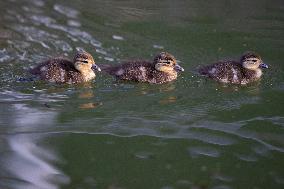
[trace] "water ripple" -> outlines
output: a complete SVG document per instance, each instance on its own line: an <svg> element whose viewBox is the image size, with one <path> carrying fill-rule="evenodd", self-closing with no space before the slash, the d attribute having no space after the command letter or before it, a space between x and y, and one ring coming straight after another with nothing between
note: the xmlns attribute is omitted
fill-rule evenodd
<svg viewBox="0 0 284 189"><path fill-rule="evenodd" d="M238 154L235 155L241 160L249 162L255 162L259 159L258 158L252 155Z"/></svg>
<svg viewBox="0 0 284 189"><path fill-rule="evenodd" d="M43 15L31 15L30 18L35 24L40 25L38 24L43 24L47 26L53 23L56 23L56 20L50 17Z"/></svg>
<svg viewBox="0 0 284 189"><path fill-rule="evenodd" d="M120 40L120 41L124 40L124 37L117 35L113 35L112 38L116 40Z"/></svg>
<svg viewBox="0 0 284 189"><path fill-rule="evenodd" d="M251 132L239 130L241 127L245 125L248 121L243 121L232 123L225 123L217 122L209 121L211 122L203 121L202 122L193 124L191 127L204 128L211 130L219 131L236 136L240 137L244 139L248 139L253 140L263 145L269 149L271 150L275 150L280 152L284 152L284 148L275 146L264 141L258 137L258 134Z"/></svg>
<svg viewBox="0 0 284 189"><path fill-rule="evenodd" d="M196 147L191 147L189 148L189 152L191 156L191 157L195 158L199 156L202 156L215 157L215 158L220 156L220 152L216 149L214 148L204 147L200 147L194 146Z"/></svg>
<svg viewBox="0 0 284 189"><path fill-rule="evenodd" d="M11 60L12 57L8 55L8 53L5 47L4 49L0 50L0 62L3 62Z"/></svg>
<svg viewBox="0 0 284 189"><path fill-rule="evenodd" d="M77 17L79 13L78 11L72 8L65 6L57 4L55 4L53 8L54 8L54 10L66 16L66 17L73 18L77 18Z"/></svg>
<svg viewBox="0 0 284 189"><path fill-rule="evenodd" d="M12 25L12 29L18 33L24 36L26 43L36 43L40 45L43 49L47 49L53 51L54 46L56 51L71 52L74 50L73 44L67 43L68 39L60 39L64 33L64 38L66 37L77 43L82 42L85 44L90 44L97 49L97 53L105 55L109 54L102 47L102 43L98 40L93 37L90 33L81 29L81 24L78 19L79 11L69 7L57 4L54 5L54 10L59 13L64 15L71 19L66 20L67 25L63 25L58 23L56 18L51 17L46 15L44 11L40 11L42 7L40 5L32 8L39 11L30 11L31 6L24 6L25 13L21 13L17 11L11 10L7 10L6 18L14 22L19 23L17 24ZM20 56L27 53L23 51L24 47L20 44L24 41L18 41L13 39L8 41L15 46L18 46L21 53L19 56L23 61L28 57ZM3 62L10 61L9 56L5 55L7 56L2 56L0 61ZM41 27L45 26L48 28L53 30L47 30ZM37 54L41 56L42 52L32 54ZM20 23L26 23L30 23L23 25L19 24ZM55 31L61 31L61 34ZM28 61L33 62L29 58ZM111 55L107 56L111 58Z"/></svg>
<svg viewBox="0 0 284 189"><path fill-rule="evenodd" d="M30 0L30 2L32 2L35 6L39 7L43 7L45 4L46 3L42 0Z"/></svg>

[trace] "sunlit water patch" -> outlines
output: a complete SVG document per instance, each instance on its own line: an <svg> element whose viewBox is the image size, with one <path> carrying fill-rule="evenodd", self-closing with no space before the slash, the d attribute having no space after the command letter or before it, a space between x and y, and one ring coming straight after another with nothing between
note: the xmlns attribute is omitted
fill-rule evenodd
<svg viewBox="0 0 284 189"><path fill-rule="evenodd" d="M27 135L18 135L14 136L9 136L7 142L9 147L7 151L3 153L0 159L2 172L6 172L7 177L0 174L1 180L2 180L0 186L6 188L11 188L9 187L18 188L25 188L29 189L38 188L44 188L57 189L62 184L67 184L70 179L59 170L50 163L59 160L53 152L46 149L42 149L36 145L37 139L34 138ZM21 120L27 124L28 124L25 120Z"/></svg>

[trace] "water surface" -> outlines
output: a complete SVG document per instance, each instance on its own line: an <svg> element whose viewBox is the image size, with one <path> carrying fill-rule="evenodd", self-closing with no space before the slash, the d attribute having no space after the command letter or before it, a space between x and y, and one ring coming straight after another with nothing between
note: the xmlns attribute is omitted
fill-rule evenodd
<svg viewBox="0 0 284 189"><path fill-rule="evenodd" d="M116 1L112 0L78 1L5 0L0 2L0 163L0 188L26 189L91 188L125 189L138 188L178 189L187 188L197 189L272 188L284 188L284 103L283 99L284 95L284 4L282 0L241 1L228 1L222 0L213 2L192 0L186 1ZM153 59L154 55L162 51L168 51L174 54L186 71L174 82L161 85L155 85L118 82L106 75L99 73L95 81L89 84L73 85L56 85L32 79L27 70L42 61L54 56L73 56L78 49L84 49L92 54L98 64L114 64L131 59ZM261 81L247 86L221 85L197 75L196 70L200 65L212 63L220 59L237 58L247 50L257 51L270 67L264 74Z"/></svg>

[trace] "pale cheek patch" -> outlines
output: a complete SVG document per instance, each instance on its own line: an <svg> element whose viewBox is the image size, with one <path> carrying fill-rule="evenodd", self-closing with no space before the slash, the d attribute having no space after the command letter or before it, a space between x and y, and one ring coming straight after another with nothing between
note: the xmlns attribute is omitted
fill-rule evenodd
<svg viewBox="0 0 284 189"><path fill-rule="evenodd" d="M160 68L160 72L161 71L168 73L172 73L174 71L173 68L174 67L167 66L163 66Z"/></svg>
<svg viewBox="0 0 284 189"><path fill-rule="evenodd" d="M259 62L261 60L254 58L249 58L247 59L246 59L244 68L245 67L249 69L254 69L258 68Z"/></svg>

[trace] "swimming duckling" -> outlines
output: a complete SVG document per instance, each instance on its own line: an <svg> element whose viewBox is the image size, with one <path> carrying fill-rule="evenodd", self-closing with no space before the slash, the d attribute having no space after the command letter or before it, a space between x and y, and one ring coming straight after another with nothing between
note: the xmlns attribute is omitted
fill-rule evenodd
<svg viewBox="0 0 284 189"><path fill-rule="evenodd" d="M174 56L166 52L162 52L155 57L153 62L145 61L134 61L114 66L106 65L102 68L102 70L116 77L117 79L124 80L140 82L146 82L154 84L160 84L172 81L176 79L179 71L185 71L182 67L178 65Z"/></svg>
<svg viewBox="0 0 284 189"><path fill-rule="evenodd" d="M205 66L199 69L199 73L202 75L208 76L210 78L217 81L224 83L243 84L247 84L251 82L259 80L262 74L262 72L261 68L268 68L268 65L264 64L262 61L260 56L252 52L247 52L241 57L240 61L222 61L211 65Z"/></svg>
<svg viewBox="0 0 284 189"><path fill-rule="evenodd" d="M80 51L82 52L77 52L77 53L74 57L73 61L63 58L56 58L50 59L42 63L29 71L31 72L29 73L40 76L41 79L44 80L51 82L60 83L78 83L87 82L95 78L95 76L96 76L94 72L95 70L100 71L102 70L96 65L94 60L93 58L89 53Z"/></svg>

